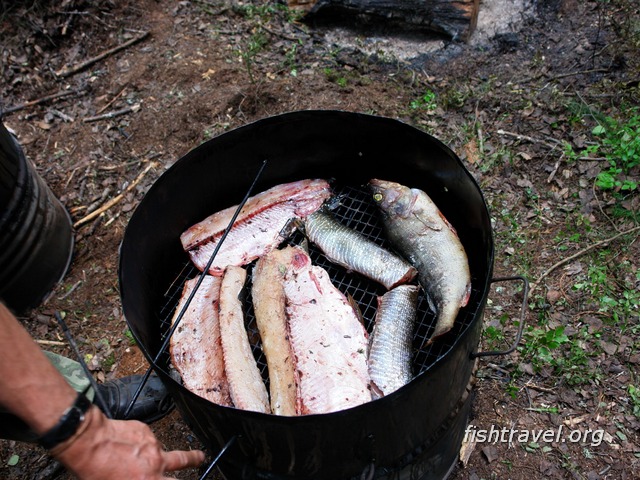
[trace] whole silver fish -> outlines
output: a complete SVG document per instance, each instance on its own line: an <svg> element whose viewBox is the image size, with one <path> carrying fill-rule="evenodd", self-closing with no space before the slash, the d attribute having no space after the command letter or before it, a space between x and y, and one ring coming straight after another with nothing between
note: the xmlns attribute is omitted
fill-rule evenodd
<svg viewBox="0 0 640 480"><path fill-rule="evenodd" d="M358 232L344 225L334 218L331 214L319 210L306 217L304 222L306 234L310 241L318 246L329 260L350 270L355 271L383 285L388 289L410 281L414 278L417 272L407 261L381 247Z"/></svg>
<svg viewBox="0 0 640 480"><path fill-rule="evenodd" d="M415 285L401 285L378 297L378 307L371 339L368 362L373 394L377 397L388 395L411 381L412 377L411 367L413 330L416 315L419 287Z"/></svg>
<svg viewBox="0 0 640 480"><path fill-rule="evenodd" d="M467 256L455 230L425 192L417 189L412 189L394 182L372 179L370 185L374 199L382 211L383 222L389 239L398 251L406 257L418 271L418 279L426 293L430 303L437 313L437 321L430 341L447 332L452 328L460 308L468 303L471 290L470 274Z"/></svg>

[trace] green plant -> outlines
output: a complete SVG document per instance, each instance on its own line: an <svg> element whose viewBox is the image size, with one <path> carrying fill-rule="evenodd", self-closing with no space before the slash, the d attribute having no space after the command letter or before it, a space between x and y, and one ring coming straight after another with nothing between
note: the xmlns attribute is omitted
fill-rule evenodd
<svg viewBox="0 0 640 480"><path fill-rule="evenodd" d="M606 322L615 326L623 331L627 329L632 322L632 318L637 315L640 308L640 293L635 286L635 282L630 281L628 273L632 273L634 268L629 261L625 260L618 264L612 269L605 263L600 262L589 265L586 275L579 279L571 288L575 291L579 291L589 297L585 300L597 306L598 313L602 313ZM603 261L612 253L606 249L598 254ZM640 272L635 271L635 281L640 280Z"/></svg>
<svg viewBox="0 0 640 480"><path fill-rule="evenodd" d="M105 357L101 363L102 370L109 373L116 362L114 353L112 351L110 354Z"/></svg>
<svg viewBox="0 0 640 480"><path fill-rule="evenodd" d="M427 89L420 97L410 102L410 108L414 110L426 111L429 112L434 111L437 107L436 98L436 94L431 89Z"/></svg>
<svg viewBox="0 0 640 480"><path fill-rule="evenodd" d="M640 165L640 114L637 108L629 110L629 117L626 122L607 117L604 122L598 125L592 130L593 134L601 139L602 151L609 164L609 168L603 171L598 175L596 185L604 189L617 189L630 191L638 189L638 180L628 176L632 168Z"/></svg>
<svg viewBox="0 0 640 480"><path fill-rule="evenodd" d="M297 75L297 71L296 60L298 47L301 46L301 42L299 40L297 43L293 43L290 47L285 50L285 58L284 65L287 70L289 70L290 75L296 77Z"/></svg>
<svg viewBox="0 0 640 480"><path fill-rule="evenodd" d="M262 51L267 44L267 38L262 29L257 27L253 34L249 38L247 42L237 51L241 59L251 83L255 85L255 80L253 70L256 56Z"/></svg>
<svg viewBox="0 0 640 480"><path fill-rule="evenodd" d="M324 69L324 73L328 81L336 84L341 87L346 87L348 83L347 78L343 75L337 71L328 67Z"/></svg>
<svg viewBox="0 0 640 480"><path fill-rule="evenodd" d="M130 346L132 346L136 345L136 341L130 329L127 328L125 332L124 331L124 335L127 339Z"/></svg>
<svg viewBox="0 0 640 480"><path fill-rule="evenodd" d="M596 180L596 184L600 189L626 193L638 190L638 179L632 176L633 169L640 165L640 112L637 107L630 108L623 112L620 119L598 114L587 107L587 111L581 109L581 113L594 119L598 123L591 131L595 142L578 151L566 142L564 146L564 155L570 163L583 158L593 158L599 156L606 160L608 166L599 173Z"/></svg>
<svg viewBox="0 0 640 480"><path fill-rule="evenodd" d="M638 418L640 418L640 388L630 384L627 391L629 395L631 401L632 411L634 415Z"/></svg>
<svg viewBox="0 0 640 480"><path fill-rule="evenodd" d="M457 88L453 88L453 87L443 93L441 97L441 101L442 105L445 109L454 109L454 110L462 108L469 97L469 91L463 91Z"/></svg>
<svg viewBox="0 0 640 480"><path fill-rule="evenodd" d="M541 365L547 364L557 367L558 363L552 352L565 343L569 341L568 336L564 333L565 327L561 326L551 329L530 326L523 335L524 339L523 353L531 357L532 363L535 369L539 369Z"/></svg>
<svg viewBox="0 0 640 480"><path fill-rule="evenodd" d="M488 326L483 333L484 338L489 348L495 348L503 342L505 337L503 331L493 326Z"/></svg>

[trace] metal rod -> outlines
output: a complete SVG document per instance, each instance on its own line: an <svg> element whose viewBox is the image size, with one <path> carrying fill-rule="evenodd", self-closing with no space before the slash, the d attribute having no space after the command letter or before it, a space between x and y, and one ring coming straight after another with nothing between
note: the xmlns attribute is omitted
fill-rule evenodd
<svg viewBox="0 0 640 480"><path fill-rule="evenodd" d="M235 441L238 438L235 434L225 445L218 454L209 465L204 473L199 480L205 480L216 465L221 457L226 451Z"/></svg>
<svg viewBox="0 0 640 480"><path fill-rule="evenodd" d="M234 224L243 207L251 195L254 188L266 165L268 160L264 159L253 181L241 202L236 209L229 223L217 244L206 266L200 275L193 289L187 299L182 309L179 313L164 340L159 351L153 360L154 366L165 351L173 334L179 325L193 298L208 272L220 248ZM146 370L141 383L134 395L124 414L125 418L128 416L135 402L138 398L152 371L153 365Z"/></svg>
<svg viewBox="0 0 640 480"><path fill-rule="evenodd" d="M374 476L375 472L375 464L372 462L366 466L362 474L361 475L360 480L372 480Z"/></svg>
<svg viewBox="0 0 640 480"><path fill-rule="evenodd" d="M98 385L82 356L72 335L66 323L59 312L57 310L54 314L56 319L67 339L87 377L94 392L98 404L103 412L108 418L112 418L111 414L103 397L98 387Z"/></svg>

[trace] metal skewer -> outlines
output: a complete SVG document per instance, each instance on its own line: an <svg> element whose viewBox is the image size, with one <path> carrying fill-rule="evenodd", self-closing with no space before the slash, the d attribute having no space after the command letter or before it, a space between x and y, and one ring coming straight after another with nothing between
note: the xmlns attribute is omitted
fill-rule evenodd
<svg viewBox="0 0 640 480"><path fill-rule="evenodd" d="M76 343L66 323L59 312L57 310L54 315L74 352L88 379L96 397L97 402L103 412L108 418L112 418L111 414L103 397L94 378L78 348Z"/></svg>
<svg viewBox="0 0 640 480"><path fill-rule="evenodd" d="M238 436L234 435L225 445L218 454L209 465L204 473L199 480L204 480L207 478L211 471L216 465L219 460L229 447L234 443Z"/></svg>
<svg viewBox="0 0 640 480"><path fill-rule="evenodd" d="M153 367L164 353L170 341L172 335L179 325L192 300L210 268L220 248L234 224L243 207L249 198L256 184L266 165L268 160L264 159L253 181L241 202L236 209L229 223L217 244L206 266L200 275L197 282L169 331L151 365L145 373L141 382L124 414L125 419L128 416L131 410L153 370Z"/></svg>

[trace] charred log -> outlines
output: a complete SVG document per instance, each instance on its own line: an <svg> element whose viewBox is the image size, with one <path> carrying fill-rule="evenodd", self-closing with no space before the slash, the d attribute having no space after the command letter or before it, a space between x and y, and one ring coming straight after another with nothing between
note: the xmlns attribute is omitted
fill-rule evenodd
<svg viewBox="0 0 640 480"><path fill-rule="evenodd" d="M480 0L288 0L289 6L293 8L302 8L308 11L306 20L319 20L338 19L354 21L367 24L382 23L387 26L432 31L447 35L452 39L466 41L476 27Z"/></svg>

